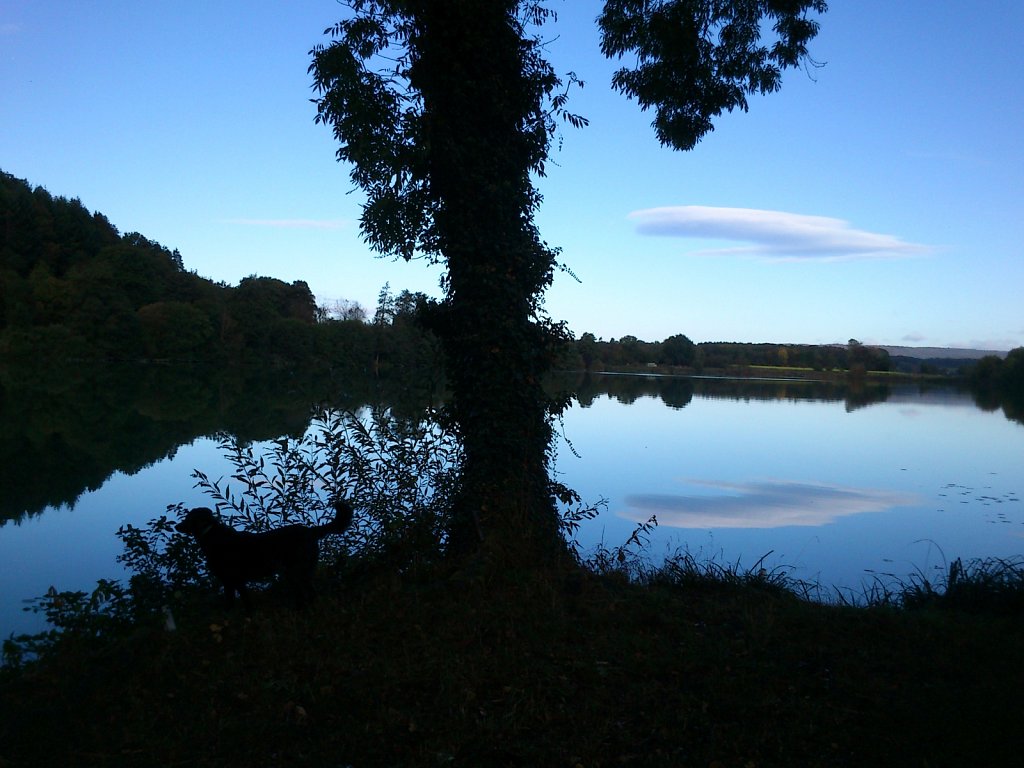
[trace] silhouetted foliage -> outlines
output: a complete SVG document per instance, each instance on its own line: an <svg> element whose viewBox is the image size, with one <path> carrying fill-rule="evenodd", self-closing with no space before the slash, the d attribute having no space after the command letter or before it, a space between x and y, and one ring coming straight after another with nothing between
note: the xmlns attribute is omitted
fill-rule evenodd
<svg viewBox="0 0 1024 768"><path fill-rule="evenodd" d="M822 0L652 0L607 0L598 21L602 33L601 50L608 57L636 59L634 68L621 67L613 76L613 87L638 103L643 110L654 107L656 116L652 124L661 143L682 150L692 149L713 127L713 121L725 111L748 110L748 95L773 93L781 88L782 70L809 62L807 45L818 32L818 23L806 16L809 11L824 13L828 4ZM768 27L775 36L769 47L764 40Z"/></svg>
<svg viewBox="0 0 1024 768"><path fill-rule="evenodd" d="M555 14L536 0L349 0L350 16L326 31L333 41L310 51L319 122L330 125L340 145L336 156L351 166L351 181L368 195L360 223L364 238L378 253L409 259L417 255L445 264L444 301L423 306L419 317L439 338L453 397L447 409L464 447L460 492L456 498L450 540L453 550L482 553L493 561L531 566L563 553L548 471L552 437L551 414L566 404L548 400L541 384L569 335L543 312L543 295L552 280L558 252L542 241L533 219L541 200L530 175L542 175L560 118L577 127L587 122L566 110L565 82L545 59L540 27ZM806 60L806 45L818 29L806 12L825 10L824 1L779 3L762 0L670 0L643 3L609 0L600 19L603 52L610 56L638 55L638 70L617 72L612 85L659 111L655 124L660 141L685 150L695 145L724 109L746 108L745 94L777 90L781 70ZM766 24L772 25L775 42L765 47Z"/></svg>

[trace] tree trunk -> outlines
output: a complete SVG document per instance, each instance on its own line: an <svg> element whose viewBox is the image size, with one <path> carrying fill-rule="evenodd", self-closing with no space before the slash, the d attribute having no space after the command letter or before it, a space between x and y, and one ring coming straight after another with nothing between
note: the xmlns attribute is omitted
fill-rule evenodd
<svg viewBox="0 0 1024 768"><path fill-rule="evenodd" d="M423 0L412 44L414 59L410 80L423 96L431 197L440 203L434 221L448 269L445 300L428 322L441 338L453 395L452 412L464 444L465 462L450 546L457 552L481 551L489 561L524 564L553 559L566 551L559 533L557 511L549 491L547 457L552 435L541 378L550 366L545 330L535 322L541 294L550 282L554 255L540 241L531 218L537 200L529 172L536 142L527 129L538 86L527 78L520 29L514 15L516 3L503 0Z"/></svg>

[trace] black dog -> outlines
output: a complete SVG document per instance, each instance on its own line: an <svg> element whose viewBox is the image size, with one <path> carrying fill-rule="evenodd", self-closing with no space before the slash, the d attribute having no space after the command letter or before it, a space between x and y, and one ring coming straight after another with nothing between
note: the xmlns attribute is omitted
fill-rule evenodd
<svg viewBox="0 0 1024 768"><path fill-rule="evenodd" d="M264 579L279 574L289 584L298 605L304 605L313 594L313 579L319 554L319 540L325 536L344 532L353 520L353 510L347 502L338 499L335 503L336 516L332 522L314 527L295 524L265 532L255 533L238 531L221 522L208 507L192 508L175 527L176 531L194 536L206 558L209 570L223 585L228 606L232 605L236 592L248 606L247 582Z"/></svg>

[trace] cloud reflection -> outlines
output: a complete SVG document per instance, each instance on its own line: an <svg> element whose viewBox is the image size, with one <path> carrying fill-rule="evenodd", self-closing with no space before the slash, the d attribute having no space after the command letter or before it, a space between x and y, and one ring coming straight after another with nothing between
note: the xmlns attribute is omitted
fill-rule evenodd
<svg viewBox="0 0 1024 768"><path fill-rule="evenodd" d="M695 495L667 494L638 494L626 496L625 501L629 508L621 513L625 518L639 522L647 520L652 514L657 516L659 525L682 528L773 528L789 526L820 526L832 523L842 517L869 512L881 512L895 507L913 505L918 497L896 491L844 487L836 485L775 481L755 481L743 483L722 483L691 481L697 485L718 490L717 494Z"/></svg>

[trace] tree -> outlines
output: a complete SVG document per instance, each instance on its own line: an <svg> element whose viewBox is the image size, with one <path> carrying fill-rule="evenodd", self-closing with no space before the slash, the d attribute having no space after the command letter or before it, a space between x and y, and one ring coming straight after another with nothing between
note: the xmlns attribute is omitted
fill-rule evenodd
<svg viewBox="0 0 1024 768"><path fill-rule="evenodd" d="M666 364L677 366L692 366L696 359L696 345L686 336L682 334L677 334L665 339L661 344L662 356Z"/></svg>
<svg viewBox="0 0 1024 768"><path fill-rule="evenodd" d="M351 179L367 194L360 223L364 239L379 253L409 260L418 255L445 265L443 302L421 304L421 319L440 338L453 397L448 410L464 446L461 484L449 537L450 549L505 565L541 563L565 554L548 467L552 442L551 411L559 406L546 398L541 382L567 332L544 313L543 296L558 266L557 252L542 240L533 219L541 200L531 175L542 175L560 119L578 128L587 122L566 110L568 87L579 83L573 74L560 78L544 58L539 28L554 15L537 0L348 0L351 16L327 30L333 41L310 51L319 122L331 125L340 145L336 157L351 165ZM781 69L799 64L818 26L806 13L826 8L819 0L607 0L600 20L603 52L610 56L636 55L637 67L618 71L612 85L645 108L656 107L655 129L661 142L684 150L696 145L722 111L747 107L746 95L778 89ZM767 21L773 24L775 42L769 47L762 43Z"/></svg>
<svg viewBox="0 0 1024 768"><path fill-rule="evenodd" d="M583 364L586 369L590 370L597 357L597 341L593 333L584 332L576 344L577 348Z"/></svg>
<svg viewBox="0 0 1024 768"><path fill-rule="evenodd" d="M190 304L174 301L159 301L139 308L137 314L142 332L146 355L150 358L165 358L175 360L192 360L210 357L211 342L214 336L213 326L205 313Z"/></svg>
<svg viewBox="0 0 1024 768"><path fill-rule="evenodd" d="M1019 347L1010 351L1003 361L1001 374L1003 387L1005 391L1024 395L1024 347Z"/></svg>
<svg viewBox="0 0 1024 768"><path fill-rule="evenodd" d="M365 308L356 301L343 299L336 302L334 311L337 318L343 321L366 322L367 318L367 312Z"/></svg>
<svg viewBox="0 0 1024 768"><path fill-rule="evenodd" d="M857 340L852 338L848 341L847 354L847 367L852 374L861 375L867 371L888 371L891 367L890 354L884 349L866 346Z"/></svg>
<svg viewBox="0 0 1024 768"><path fill-rule="evenodd" d="M241 280L238 286L230 293L227 303L227 321L222 333L228 355L236 358L253 357L279 357L287 363L301 362L312 352L312 328L316 320L316 303L308 285L303 281L296 281L290 284L277 279L252 275Z"/></svg>

